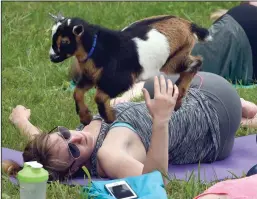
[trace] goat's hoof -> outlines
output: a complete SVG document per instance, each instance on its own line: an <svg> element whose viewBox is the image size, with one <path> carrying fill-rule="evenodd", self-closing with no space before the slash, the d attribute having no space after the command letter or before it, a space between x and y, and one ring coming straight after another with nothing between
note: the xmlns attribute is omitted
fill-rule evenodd
<svg viewBox="0 0 257 199"><path fill-rule="evenodd" d="M82 112L80 111L79 113L80 121L82 124L86 126L87 125L92 121L92 117L93 118L91 114L87 112L85 113L86 112Z"/></svg>
<svg viewBox="0 0 257 199"><path fill-rule="evenodd" d="M113 123L115 120L116 119L110 119L112 120L109 119L105 119L105 122L109 124Z"/></svg>
<svg viewBox="0 0 257 199"><path fill-rule="evenodd" d="M181 107L182 103L183 96L179 98L178 98L175 106L174 109L176 111Z"/></svg>
<svg viewBox="0 0 257 199"><path fill-rule="evenodd" d="M188 71L189 72L193 72L194 73L198 72L201 68L203 60L202 57L198 56L197 55L196 60L195 58L189 66Z"/></svg>
<svg viewBox="0 0 257 199"><path fill-rule="evenodd" d="M104 117L105 122L109 124L114 122L116 119L115 113L114 110L112 110L108 113L110 114L107 114L105 118Z"/></svg>

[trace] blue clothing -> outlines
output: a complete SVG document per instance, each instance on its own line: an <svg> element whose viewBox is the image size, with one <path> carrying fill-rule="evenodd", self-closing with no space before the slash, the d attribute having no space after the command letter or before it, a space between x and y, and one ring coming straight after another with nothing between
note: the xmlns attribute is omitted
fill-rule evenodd
<svg viewBox="0 0 257 199"><path fill-rule="evenodd" d="M137 131L128 123L124 122L116 122L112 124L110 128L111 129L117 127L126 127L130 129L135 132Z"/></svg>
<svg viewBox="0 0 257 199"><path fill-rule="evenodd" d="M100 199L113 199L113 197L107 191L105 187L106 184L116 182L123 181L127 182L129 186L130 186L137 196L137 199L168 199L167 195L163 181L161 173L159 171L155 171L150 173L149 173L138 176L129 177L121 179L112 180L106 181L93 181L91 185L92 186L84 186L83 189L82 195L89 196L89 198Z"/></svg>

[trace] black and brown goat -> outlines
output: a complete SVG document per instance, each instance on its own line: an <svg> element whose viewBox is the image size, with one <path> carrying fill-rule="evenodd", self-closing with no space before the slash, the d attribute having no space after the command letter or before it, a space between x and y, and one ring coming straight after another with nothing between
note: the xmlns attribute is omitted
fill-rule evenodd
<svg viewBox="0 0 257 199"><path fill-rule="evenodd" d="M208 30L200 27L184 19L168 15L156 16L138 21L121 30L115 31L97 25L91 24L79 18L65 18L59 15L55 16L52 15L56 22L52 29L52 46L50 50L50 60L55 63L61 62L70 57L75 55L82 73L81 77L74 91L74 97L76 105L76 110L80 117L80 121L84 124L88 124L91 121L92 117L88 108L84 102L84 94L93 87L96 87L95 103L97 103L99 113L107 123L113 122L116 118L113 110L110 105L110 99L116 97L120 94L126 91L135 83L152 77L161 72L168 74L180 74L180 77L176 83L178 86L180 94L176 107L177 110L181 104L181 100L186 93L193 77L200 68L202 61L201 56L191 56L191 51L196 41L206 41L210 39Z"/></svg>

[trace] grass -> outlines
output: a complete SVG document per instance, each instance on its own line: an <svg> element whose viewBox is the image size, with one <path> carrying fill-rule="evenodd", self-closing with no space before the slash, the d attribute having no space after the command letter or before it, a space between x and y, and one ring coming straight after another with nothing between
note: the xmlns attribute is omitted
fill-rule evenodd
<svg viewBox="0 0 257 199"><path fill-rule="evenodd" d="M31 122L45 131L50 130L53 126L62 125L72 129L80 122L75 112L75 108L71 92L64 92L68 81L68 69L71 59L59 64L54 64L49 61L48 53L50 48L51 38L51 31L52 21L48 14L50 12L54 14L60 11L66 16L79 16L91 22L115 29L123 28L130 23L138 19L149 16L168 13L186 18L205 27L209 27L212 23L209 19L209 14L219 8L230 8L239 3L235 2L130 2L19 2L2 2L2 116L2 146L20 150L24 148L27 140L19 134L18 130L9 122L8 118L12 108L19 104L21 104L31 109ZM171 198L178 199L191 198L203 191L211 184L205 185L192 178L189 182L183 182L176 180L171 181L167 187L167 191ZM48 184L47 198L52 199L63 198L67 199L74 198L80 198L78 192L80 187L70 187L62 185L58 183ZM12 199L19 198L19 192L16 186L12 185L7 178L3 174L2 179L2 197L6 199L10 198ZM257 103L256 93L257 89L238 89L239 94L246 99ZM90 104L91 110L96 114L96 108L92 98L94 91L91 91L86 98L87 103ZM240 128L237 134L239 136L251 133L250 129Z"/></svg>

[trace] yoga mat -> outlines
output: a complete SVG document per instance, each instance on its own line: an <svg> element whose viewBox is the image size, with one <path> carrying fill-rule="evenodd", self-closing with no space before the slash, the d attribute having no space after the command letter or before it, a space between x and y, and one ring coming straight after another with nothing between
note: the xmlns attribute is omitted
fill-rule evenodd
<svg viewBox="0 0 257 199"><path fill-rule="evenodd" d="M247 173L251 168L253 166L257 164L257 153L256 134L236 138L232 152L230 156L224 160L215 162L210 164L200 164L200 180L203 182L211 182L228 178L234 178L235 176L240 177ZM188 180L193 170L196 178L199 176L198 169L198 164L190 164L186 165L169 165L169 174L172 179ZM22 156L21 152L6 148L2 148L2 160L10 159L15 161L21 165L23 164ZM72 185L87 185L87 180L83 177L75 177L77 178L61 183ZM96 178L92 179L96 181L101 180L109 180L105 178L104 179ZM16 179L11 178L12 183L17 183Z"/></svg>

